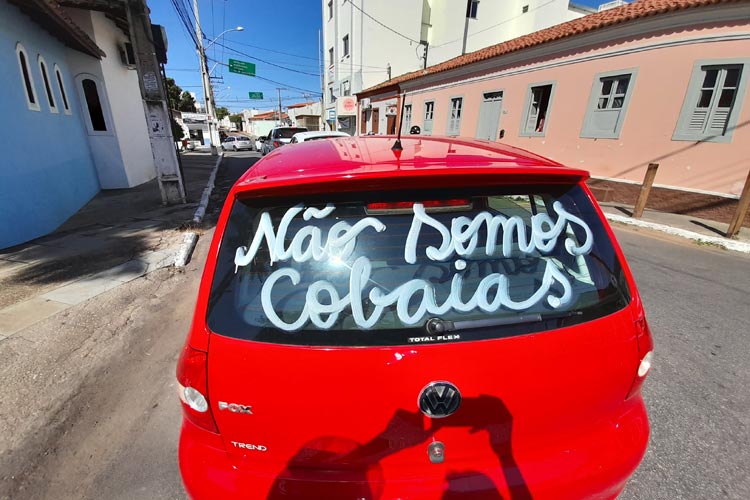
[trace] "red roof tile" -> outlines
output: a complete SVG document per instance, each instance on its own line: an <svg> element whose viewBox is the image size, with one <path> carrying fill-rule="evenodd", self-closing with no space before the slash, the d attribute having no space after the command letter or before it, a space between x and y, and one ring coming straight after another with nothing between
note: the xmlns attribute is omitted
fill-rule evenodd
<svg viewBox="0 0 750 500"><path fill-rule="evenodd" d="M629 22L648 17L681 10L725 3L747 2L749 0L641 0L619 7L592 14L542 30L460 56L429 67L425 70L419 70L407 73L357 93L363 94L386 88L427 75L443 72L473 63L562 39L608 27Z"/></svg>
<svg viewBox="0 0 750 500"><path fill-rule="evenodd" d="M315 104L317 104L313 101L309 101L311 102L298 103L290 105L287 106L287 109L291 109L303 107Z"/></svg>
<svg viewBox="0 0 750 500"><path fill-rule="evenodd" d="M76 24L64 11L56 0L10 0L35 21L71 48L81 51L99 59L106 55L88 35L85 31Z"/></svg>

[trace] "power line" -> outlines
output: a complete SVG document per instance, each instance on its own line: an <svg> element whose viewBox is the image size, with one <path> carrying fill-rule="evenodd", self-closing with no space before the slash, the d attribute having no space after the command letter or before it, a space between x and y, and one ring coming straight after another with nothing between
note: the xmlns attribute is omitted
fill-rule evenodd
<svg viewBox="0 0 750 500"><path fill-rule="evenodd" d="M515 20L526 14L522 13L513 17L496 24L475 32L468 35L470 37L474 36L502 25ZM459 38L448 42L443 43L439 45L431 45L430 48L437 48L445 46L463 40L463 38ZM537 6L529 9L527 13L541 8L554 2L556 0L550 0Z"/></svg>
<svg viewBox="0 0 750 500"><path fill-rule="evenodd" d="M261 80L286 87L290 89L296 90L302 93L312 94L318 96L323 94L319 91L315 91L294 86L286 83L280 82L266 78L256 75L251 76L260 80ZM213 61L212 61L224 66L228 66L228 64L218 61Z"/></svg>
<svg viewBox="0 0 750 500"><path fill-rule="evenodd" d="M381 26L398 35L408 40L417 44L420 44L421 42L413 39L405 35L390 27L378 20L373 17L360 8L361 7L356 6L352 0L348 2L353 8L355 8L360 11L362 14Z"/></svg>
<svg viewBox="0 0 750 500"><path fill-rule="evenodd" d="M317 64L318 58L314 58L291 53L262 47L238 41L234 40L225 40L224 42L231 45L232 44L240 45L260 50L293 57L315 61ZM359 64L354 64L354 66L365 68L368 68L385 70L388 68L375 66ZM306 67L313 67L317 68L319 66L316 64L314 65L303 65ZM298 64L290 63L284 63L293 66ZM297 66L303 66L302 64Z"/></svg>
<svg viewBox="0 0 750 500"><path fill-rule="evenodd" d="M304 92L318 96L320 96L323 94L319 91L314 91L294 86L284 83L262 77L255 75L255 78L269 82L278 85L282 85L292 89Z"/></svg>
<svg viewBox="0 0 750 500"><path fill-rule="evenodd" d="M288 71L292 72L306 75L319 77L319 73L313 73L302 71L277 64L249 54L227 46L222 43L223 42L214 41L215 44L225 48L230 51L235 53L266 64Z"/></svg>
<svg viewBox="0 0 750 500"><path fill-rule="evenodd" d="M182 10L185 6L179 2L178 4L179 0L170 0L171 4L177 15L179 21L188 36L188 38L192 41L194 45L197 45L197 39L191 25L188 17L186 17L186 13Z"/></svg>

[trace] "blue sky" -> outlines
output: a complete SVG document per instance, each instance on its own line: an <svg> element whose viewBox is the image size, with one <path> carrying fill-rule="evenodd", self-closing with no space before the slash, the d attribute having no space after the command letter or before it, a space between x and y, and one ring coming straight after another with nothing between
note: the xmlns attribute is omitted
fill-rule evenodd
<svg viewBox="0 0 750 500"><path fill-rule="evenodd" d="M277 105L277 87L287 88L281 92L283 105L318 99L321 84L318 74L318 34L321 27L322 12L320 0L275 0L269 3L256 0L199 0L201 26L206 37L211 40L226 29L242 26L245 31L228 33L208 50L209 68L217 61L226 62L230 58L256 63L257 78L230 73L225 66L217 65L211 75L221 77L213 83L218 105L225 106L235 113L246 108L272 109ZM174 4L188 10L191 24L193 0L148 0L153 23L163 25L166 29L169 41L167 73L184 89L195 93L199 100L203 100L200 76L194 42L183 27ZM252 91L264 93L264 101L249 100L247 94ZM577 0L577 4L595 6L606 0Z"/></svg>

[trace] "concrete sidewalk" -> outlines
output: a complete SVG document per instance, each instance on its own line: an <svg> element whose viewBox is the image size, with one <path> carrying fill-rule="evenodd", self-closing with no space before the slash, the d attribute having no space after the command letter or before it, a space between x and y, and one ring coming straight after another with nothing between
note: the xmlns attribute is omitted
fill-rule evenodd
<svg viewBox="0 0 750 500"><path fill-rule="evenodd" d="M724 236L728 229L728 224L686 215L675 214L646 209L640 219L632 219L633 206L620 203L612 203L606 202L600 204L608 219L613 222L635 226L657 231L692 240L698 243L714 245L729 250L750 253L750 228L742 227L738 235L731 239Z"/></svg>
<svg viewBox="0 0 750 500"><path fill-rule="evenodd" d="M205 153L181 154L187 201L185 205L163 206L156 180L131 189L103 191L53 233L22 245L0 251L0 341L41 320L154 270L171 265L182 241L183 230L191 225L194 214L210 175L221 158Z"/></svg>

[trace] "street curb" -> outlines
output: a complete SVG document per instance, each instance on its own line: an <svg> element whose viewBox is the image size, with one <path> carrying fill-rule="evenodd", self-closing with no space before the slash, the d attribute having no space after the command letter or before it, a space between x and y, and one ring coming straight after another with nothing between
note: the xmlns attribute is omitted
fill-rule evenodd
<svg viewBox="0 0 750 500"><path fill-rule="evenodd" d="M202 222L212 192L214 187L215 180L219 165L223 159L223 153L219 153L218 157L207 182L206 186L203 191L199 205L195 212L193 219L193 223L197 224ZM191 231L185 233L182 244L175 255L174 260L174 266L177 268L184 268L190 259L199 237L197 232Z"/></svg>
<svg viewBox="0 0 750 500"><path fill-rule="evenodd" d="M188 232L184 234L183 242L174 257L174 267L180 268L184 267L190 259L190 257L197 243L198 235L196 232Z"/></svg>
<svg viewBox="0 0 750 500"><path fill-rule="evenodd" d="M206 186L203 191L199 205L195 212L193 219L193 223L200 223L203 219L208 202L214 186L215 179L219 165L223 159L223 153L219 153L219 155L211 173Z"/></svg>
<svg viewBox="0 0 750 500"><path fill-rule="evenodd" d="M616 214L605 213L606 218L611 221L658 231L699 242L711 244L730 250L745 253L750 253L750 243L718 237L709 236L694 232L661 224L639 220Z"/></svg>

